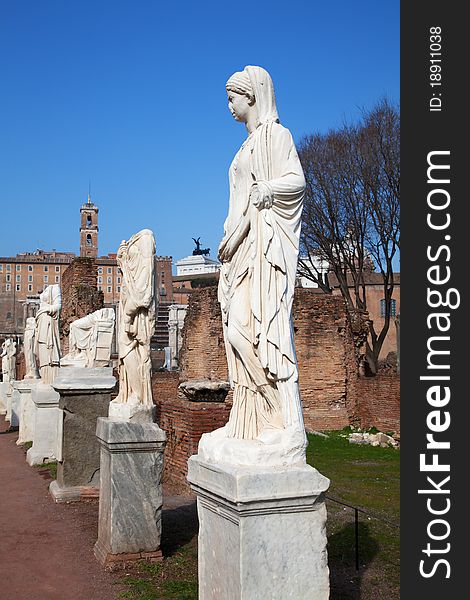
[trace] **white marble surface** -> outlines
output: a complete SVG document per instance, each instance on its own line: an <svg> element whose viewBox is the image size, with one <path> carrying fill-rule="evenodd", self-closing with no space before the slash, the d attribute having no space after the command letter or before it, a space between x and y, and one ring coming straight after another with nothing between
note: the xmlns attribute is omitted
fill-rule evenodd
<svg viewBox="0 0 470 600"><path fill-rule="evenodd" d="M111 348L115 322L115 312L113 308L103 308L74 321L70 324L69 343L69 353L61 359L61 367L71 366L92 368L95 367L107 367L110 363Z"/></svg>
<svg viewBox="0 0 470 600"><path fill-rule="evenodd" d="M100 493L98 539L95 548L95 554L98 560L104 564L112 557L127 554L151 553L159 550L161 534L161 511L163 499L161 480L163 472L163 453L166 440L166 434L155 423L138 423L107 418L98 418L97 423L96 434L101 446Z"/></svg>
<svg viewBox="0 0 470 600"><path fill-rule="evenodd" d="M36 315L35 346L41 380L45 384L51 384L58 373L60 361L59 317L62 304L60 285L48 285L40 295L40 306Z"/></svg>
<svg viewBox="0 0 470 600"><path fill-rule="evenodd" d="M329 572L327 563L326 514L324 495L330 481L308 465L284 469L224 466L205 463L196 456L189 459L188 479L198 498L199 534L199 600L206 600L286 600L327 600L329 596Z"/></svg>
<svg viewBox="0 0 470 600"><path fill-rule="evenodd" d="M155 240L152 231L145 229L133 235L128 241L122 241L117 253L117 261L122 273L122 282L118 314L119 393L114 402L120 403L141 404L148 407L153 407L151 376L150 340L154 330L155 318Z"/></svg>
<svg viewBox="0 0 470 600"><path fill-rule="evenodd" d="M11 386L10 407L10 426L19 428L20 422L21 399L20 394L17 387L18 383L17 381L13 381Z"/></svg>
<svg viewBox="0 0 470 600"><path fill-rule="evenodd" d="M38 384L39 380L35 379L24 379L24 380L17 382L17 388L20 395L20 408L19 433L17 443L19 445L33 441L35 420L35 412L36 410L34 402L32 400L32 390Z"/></svg>
<svg viewBox="0 0 470 600"><path fill-rule="evenodd" d="M6 390L5 395L6 411L5 420L11 423L12 415L12 407L13 385L13 381L9 381Z"/></svg>
<svg viewBox="0 0 470 600"><path fill-rule="evenodd" d="M2 381L1 383L0 381L0 415L6 415L7 408L6 403L7 401L6 396L7 390L9 386L9 382Z"/></svg>
<svg viewBox="0 0 470 600"><path fill-rule="evenodd" d="M38 379L39 375L34 351L35 343L35 335L36 321L34 317L27 317L23 338L24 347L25 367L25 379Z"/></svg>
<svg viewBox="0 0 470 600"><path fill-rule="evenodd" d="M35 406L35 421L33 437L33 445L27 452L27 461L30 466L61 459L61 451L62 427L63 415L59 407L59 394L49 385L41 382L37 384L36 388L31 390L32 400Z"/></svg>
<svg viewBox="0 0 470 600"><path fill-rule="evenodd" d="M10 382L15 380L16 376L16 343L12 338L7 338L2 345L1 359L2 365L2 374L3 382Z"/></svg>
<svg viewBox="0 0 470 600"><path fill-rule="evenodd" d="M108 416L116 420L123 421L131 421L137 423L151 423L154 421L156 410L156 406L146 406L139 403L130 403L132 402L122 403L116 400L112 400L109 405L109 411Z"/></svg>

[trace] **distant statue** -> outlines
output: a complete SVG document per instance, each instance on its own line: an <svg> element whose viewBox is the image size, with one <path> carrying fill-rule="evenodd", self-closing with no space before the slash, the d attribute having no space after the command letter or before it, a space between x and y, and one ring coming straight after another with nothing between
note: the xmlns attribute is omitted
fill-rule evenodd
<svg viewBox="0 0 470 600"><path fill-rule="evenodd" d="M249 66L231 76L226 85L229 107L234 119L246 125L248 136L233 159L229 173L230 198L228 215L224 227L224 236L219 248L219 258L222 263L218 293L221 309L230 380L233 388L233 405L227 426L209 435L220 442L221 437L256 441L255 447L278 447L280 453L290 461L305 461L306 440L298 382L298 371L291 316L298 256L300 227L305 185L305 178L290 131L279 123L273 85L270 75L262 67ZM200 448L211 443L206 434L201 441ZM248 447L240 446L242 461Z"/></svg>
<svg viewBox="0 0 470 600"><path fill-rule="evenodd" d="M58 373L60 362L59 323L59 316L61 308L61 291L59 285L49 285L40 295L40 306L36 316L35 347L35 353L38 360L40 376L43 383L51 385Z"/></svg>
<svg viewBox="0 0 470 600"><path fill-rule="evenodd" d="M122 241L117 254L117 261L123 275L118 316L119 389L119 394L111 404L127 403L152 407L150 340L154 332L155 320L154 273L155 241L152 231L145 229L131 237L129 241Z"/></svg>
<svg viewBox="0 0 470 600"><path fill-rule="evenodd" d="M192 238L196 245L196 249L192 251L193 256L203 255L207 255L206 256L210 254L210 248L201 249L200 246L201 246L200 241L200 237L196 239Z"/></svg>
<svg viewBox="0 0 470 600"><path fill-rule="evenodd" d="M61 359L61 366L71 366L91 368L94 367L105 367L109 366L115 321L115 313L113 308L103 308L74 321L70 325L69 342L69 353Z"/></svg>
<svg viewBox="0 0 470 600"><path fill-rule="evenodd" d="M16 342L9 337L2 345L2 376L3 382L13 382L16 377Z"/></svg>
<svg viewBox="0 0 470 600"><path fill-rule="evenodd" d="M23 339L24 345L25 367L25 374L24 379L38 379L39 377L36 361L36 357L34 352L35 346L35 337L36 319L33 317L27 317L26 322Z"/></svg>

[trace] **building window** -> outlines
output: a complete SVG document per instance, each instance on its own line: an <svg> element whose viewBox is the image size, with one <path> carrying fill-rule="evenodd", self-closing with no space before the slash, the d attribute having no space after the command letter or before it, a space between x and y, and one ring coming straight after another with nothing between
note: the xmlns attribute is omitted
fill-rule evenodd
<svg viewBox="0 0 470 600"><path fill-rule="evenodd" d="M110 284L112 283L112 279L111 277L107 277L107 283Z"/></svg>
<svg viewBox="0 0 470 600"><path fill-rule="evenodd" d="M91 234L87 234L86 239L86 245L88 246L92 246L92 241Z"/></svg>
<svg viewBox="0 0 470 600"><path fill-rule="evenodd" d="M22 265L18 264L16 266L16 271L21 271L21 266Z"/></svg>
<svg viewBox="0 0 470 600"><path fill-rule="evenodd" d="M28 284L28 291L31 292L33 288L32 284Z"/></svg>
<svg viewBox="0 0 470 600"><path fill-rule="evenodd" d="M6 285L6 291L11 291L11 285L12 284L8 283Z"/></svg>
<svg viewBox="0 0 470 600"><path fill-rule="evenodd" d="M102 286L98 286L98 290L101 291L102 291Z"/></svg>
<svg viewBox="0 0 470 600"><path fill-rule="evenodd" d="M33 267L32 265L28 265L28 271L31 272L33 271Z"/></svg>
<svg viewBox="0 0 470 600"><path fill-rule="evenodd" d="M121 277L117 277L117 283L120 284L121 282Z"/></svg>
<svg viewBox="0 0 470 600"><path fill-rule="evenodd" d="M55 266L55 272L58 273L60 272L60 266Z"/></svg>
<svg viewBox="0 0 470 600"><path fill-rule="evenodd" d="M107 273L110 274L112 273L112 267L108 267L107 269Z"/></svg>
<svg viewBox="0 0 470 600"><path fill-rule="evenodd" d="M28 275L28 281L31 282L33 281L33 277L32 275Z"/></svg>
<svg viewBox="0 0 470 600"><path fill-rule="evenodd" d="M0 264L0 272L4 271L3 270L3 264Z"/></svg>
<svg viewBox="0 0 470 600"><path fill-rule="evenodd" d="M20 284L16 284L16 291L21 291L21 286Z"/></svg>
<svg viewBox="0 0 470 600"><path fill-rule="evenodd" d="M44 283L48 283L48 277L46 274L44 277Z"/></svg>
<svg viewBox="0 0 470 600"><path fill-rule="evenodd" d="M11 280L11 275L7 273L6 276L6 282L10 282Z"/></svg>
<svg viewBox="0 0 470 600"><path fill-rule="evenodd" d="M119 286L117 286L117 292L120 293L121 291L121 287Z"/></svg>
<svg viewBox="0 0 470 600"><path fill-rule="evenodd" d="M49 268L48 270L48 265L44 265L44 272L48 272Z"/></svg>
<svg viewBox="0 0 470 600"><path fill-rule="evenodd" d="M107 288L107 292L110 293L111 293L112 289L111 286L108 286Z"/></svg>
<svg viewBox="0 0 470 600"><path fill-rule="evenodd" d="M92 218L90 214L87 214L86 219L86 226L87 228L91 227L92 223Z"/></svg>
<svg viewBox="0 0 470 600"><path fill-rule="evenodd" d="M98 284L102 284L102 277L100 276L98 276L97 281L98 279Z"/></svg>
<svg viewBox="0 0 470 600"><path fill-rule="evenodd" d="M60 281L60 276L57 276L56 274L55 279L55 283L59 283Z"/></svg>
<svg viewBox="0 0 470 600"><path fill-rule="evenodd" d="M397 316L396 315L396 301L397 300L393 299L391 300L390 315L393 317ZM385 299L380 300L380 315L382 318L385 317Z"/></svg>
<svg viewBox="0 0 470 600"><path fill-rule="evenodd" d="M98 268L98 273L101 274L103 273L103 268L101 267Z"/></svg>
<svg viewBox="0 0 470 600"><path fill-rule="evenodd" d="M17 275L16 276L16 281L19 282L21 281L21 275L19 274Z"/></svg>
<svg viewBox="0 0 470 600"><path fill-rule="evenodd" d="M11 271L11 264L7 264L6 267L6 271L9 272Z"/></svg>

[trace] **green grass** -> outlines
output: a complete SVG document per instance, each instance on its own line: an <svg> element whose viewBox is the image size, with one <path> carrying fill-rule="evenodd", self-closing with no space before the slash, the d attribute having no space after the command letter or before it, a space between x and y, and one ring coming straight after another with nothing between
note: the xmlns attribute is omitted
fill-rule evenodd
<svg viewBox="0 0 470 600"><path fill-rule="evenodd" d="M374 600L378 598L399 599L399 530L397 526L399 522L399 471L400 451L396 449L350 444L347 440L348 430L327 432L327 438L309 434L307 461L332 481L327 494L328 521L327 526L331 591L330 600ZM198 594L197 575L197 540L195 536L176 552L159 563L143 562L133 567L122 581L128 589L121 596L130 600L197 600ZM354 510L335 503L332 498L357 507L364 511L359 513L359 553L360 571L355 570L355 537Z"/></svg>
<svg viewBox="0 0 470 600"><path fill-rule="evenodd" d="M361 598L373 598L378 589L382 590L379 597L399 598L399 548L400 450L348 443L347 436L350 432L349 428L342 431L328 432L328 439L310 434L306 460L331 480L327 496L328 521L327 525L329 562L332 573L332 598L348 599L356 597L360 588ZM359 573L355 569L355 537L354 510L336 503L334 499L359 508Z"/></svg>

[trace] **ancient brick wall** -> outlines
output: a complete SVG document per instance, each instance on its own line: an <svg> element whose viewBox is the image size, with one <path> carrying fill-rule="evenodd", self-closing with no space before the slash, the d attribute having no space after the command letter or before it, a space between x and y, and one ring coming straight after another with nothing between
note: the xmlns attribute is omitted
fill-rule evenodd
<svg viewBox="0 0 470 600"><path fill-rule="evenodd" d="M61 328L61 342L63 355L68 352L68 339L70 323L77 319L87 315L103 307L104 302L103 297L103 292L97 289L97 267L94 259L87 257L78 257L73 259L70 265L64 272L62 278L61 290L62 296L62 307L60 320Z"/></svg>
<svg viewBox="0 0 470 600"><path fill-rule="evenodd" d="M357 402L357 406L361 427L366 428L374 426L381 431L400 433L400 377L395 373L391 374L380 374L375 377L363 378L358 379L356 383Z"/></svg>
<svg viewBox="0 0 470 600"><path fill-rule="evenodd" d="M186 492L190 489L186 481L187 469L187 461L190 456L197 453L198 443L203 433L210 432L222 426L227 422L231 406L229 403L219 402L194 402L187 399L178 389L180 381L179 372L156 372L152 377L153 399L157 406L157 421L162 429L166 432L167 440L164 457L164 481L169 482L181 492Z"/></svg>
<svg viewBox="0 0 470 600"><path fill-rule="evenodd" d="M353 323L341 297L327 295L311 289L297 288L295 294L293 311L295 340L299 366L299 380L306 430L340 429L350 424L365 427L375 426L381 430L398 431L397 425L399 412L399 389L397 376L358 377L358 361L363 351L357 323ZM227 422L231 405L231 393L224 402L194 402L187 399L177 387L183 381L207 379L224 382L228 376L219 305L217 301L217 289L212 287L199 290L192 295L183 331L183 344L180 356L180 373L155 373L153 377L154 399L157 404L158 423L167 432L168 440L165 455L165 474L168 480L186 486L187 460L196 450L201 434L222 426Z"/></svg>

